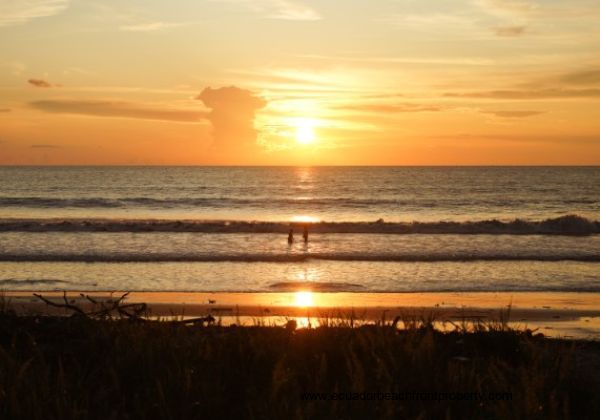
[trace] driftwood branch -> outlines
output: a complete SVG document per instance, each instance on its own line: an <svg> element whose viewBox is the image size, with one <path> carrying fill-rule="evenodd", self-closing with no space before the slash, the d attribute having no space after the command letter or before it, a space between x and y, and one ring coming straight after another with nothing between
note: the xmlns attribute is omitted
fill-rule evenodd
<svg viewBox="0 0 600 420"><path fill-rule="evenodd" d="M34 296L38 298L48 305L59 308L67 309L75 312L81 315L87 316L87 314L80 308L76 305L70 304L67 298L66 292L64 292L63 295L64 304L53 302L39 294L34 293Z"/></svg>
<svg viewBox="0 0 600 420"><path fill-rule="evenodd" d="M88 295L80 294L80 297L91 303L94 308L90 311L85 311L79 306L68 301L66 290L63 294L63 299L64 303L58 303L34 292L34 296L50 306L72 311L74 313L89 318L94 318L107 319L113 317L115 313L121 317L125 317L132 320L141 321L147 320L143 317L148 307L145 303L135 304L125 304L123 303L130 292L125 293L116 299L110 299L106 301L100 301Z"/></svg>
<svg viewBox="0 0 600 420"><path fill-rule="evenodd" d="M92 310L86 311L76 304L69 302L66 291L62 294L64 303L53 301L39 294L34 293L34 296L50 306L72 311L75 314L92 319L112 319L116 317L138 322L153 322L147 318L147 313L148 307L146 303L123 303L129 294L128 292L115 299L110 299L102 301L86 294L80 293L79 295L85 304L86 301L92 305ZM188 319L165 321L172 324L189 325L199 325L201 326L214 324L215 318L211 315Z"/></svg>

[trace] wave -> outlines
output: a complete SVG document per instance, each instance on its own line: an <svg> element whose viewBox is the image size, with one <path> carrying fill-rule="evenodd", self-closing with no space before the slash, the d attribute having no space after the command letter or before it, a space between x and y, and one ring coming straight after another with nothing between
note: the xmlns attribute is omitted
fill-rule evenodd
<svg viewBox="0 0 600 420"><path fill-rule="evenodd" d="M199 254L171 254L167 253L145 254L126 253L122 254L79 254L75 253L55 254L0 254L0 261L5 262L108 262L119 263L184 262L262 262L285 263L304 262L314 260L343 261L401 262L444 262L493 261L542 261L546 262L561 261L600 262L600 254L572 253L543 254L529 253L500 253L491 254L463 253L448 253L424 254L420 253L384 254L322 253L290 254Z"/></svg>
<svg viewBox="0 0 600 420"><path fill-rule="evenodd" d="M0 197L0 207L56 208L109 208L150 207L167 209L174 208L207 207L211 208L252 207L264 208L265 206L284 207L297 206L303 204L319 207L354 208L363 208L381 206L415 206L414 200L409 200L390 198L366 199L347 197L325 197L313 198L293 197L275 198L271 196L262 196L237 198L218 196L211 197L184 197L163 199L148 197L123 197L113 198L93 197L85 198L69 197L65 198L47 197ZM442 204L442 200L434 201L426 201L420 200L419 206L431 208ZM481 203L499 206L510 206L519 203L509 203L505 201L492 201Z"/></svg>
<svg viewBox="0 0 600 420"><path fill-rule="evenodd" d="M167 289L158 287L145 287L141 285L127 289L132 292L200 293L273 293L307 291L326 293L344 292L349 293L403 293L447 293L516 292L561 292L600 293L600 286L591 285L587 286L574 286L567 284L562 286L538 284L534 285L522 285L472 284L456 284L451 286L415 284L409 287L375 288L367 287L351 283L323 282L283 282L269 285L265 288L260 287L240 288L235 286L217 290L212 289L176 287ZM103 292L109 294L122 289L117 286L102 286L96 283L77 283L58 280L54 281L41 279L7 279L0 280L0 284L14 288L10 291L61 291L80 292L84 291Z"/></svg>
<svg viewBox="0 0 600 420"><path fill-rule="evenodd" d="M391 234L499 234L522 235L590 235L600 233L600 221L592 220L576 215L566 215L559 217L536 221L517 219L510 221L491 220L458 222L448 221L420 222L386 222L381 219L371 222L318 222L309 224L311 233L351 233L355 234L366 233ZM247 221L160 220L106 219L0 219L0 232L186 232L209 233L286 233L291 226L300 228L303 223Z"/></svg>
<svg viewBox="0 0 600 420"><path fill-rule="evenodd" d="M355 291L364 290L364 286L352 283L334 282L280 282L269 285L269 290L274 291L283 292L288 291L309 290L317 292L327 292L350 291Z"/></svg>
<svg viewBox="0 0 600 420"><path fill-rule="evenodd" d="M312 208L344 208L349 209L386 207L390 208L430 208L443 207L448 205L457 206L467 206L473 204L473 200L460 196L450 198L446 197L439 197L435 199L384 197L380 196L376 198L359 198L355 196L321 196L317 197L258 195L233 197L232 196L212 195L194 197L184 196L164 198L150 197L132 197L126 196L110 197L91 197L13 196L0 196L0 207L53 208L98 208L102 209L129 208L158 208L163 209L186 208L214 208L218 209L247 207L254 208L294 208L300 205L308 205ZM478 205L486 207L512 208L532 204L531 199L519 197L508 197L484 199L480 197L476 200ZM591 198L562 199L562 204L595 204L598 200Z"/></svg>
<svg viewBox="0 0 600 420"><path fill-rule="evenodd" d="M38 285L52 285L69 284L69 281L54 279L0 279L0 287L5 286Z"/></svg>

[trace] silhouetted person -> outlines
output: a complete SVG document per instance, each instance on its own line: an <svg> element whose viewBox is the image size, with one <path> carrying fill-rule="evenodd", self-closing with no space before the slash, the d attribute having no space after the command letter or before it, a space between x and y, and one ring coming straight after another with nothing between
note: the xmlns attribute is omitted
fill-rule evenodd
<svg viewBox="0 0 600 420"><path fill-rule="evenodd" d="M294 239L293 233L293 229L290 228L288 236L288 244L291 245L293 243Z"/></svg>
<svg viewBox="0 0 600 420"><path fill-rule="evenodd" d="M308 226L306 225L304 225L303 232L303 238L305 243L308 243Z"/></svg>

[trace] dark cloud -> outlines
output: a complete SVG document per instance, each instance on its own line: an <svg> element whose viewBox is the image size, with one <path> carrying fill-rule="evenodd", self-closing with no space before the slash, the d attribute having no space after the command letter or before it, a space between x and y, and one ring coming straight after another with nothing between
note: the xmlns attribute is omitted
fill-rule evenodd
<svg viewBox="0 0 600 420"><path fill-rule="evenodd" d="M0 108L0 113L6 113L11 112L11 109L7 108Z"/></svg>
<svg viewBox="0 0 600 420"><path fill-rule="evenodd" d="M207 117L213 127L213 134L216 147L224 148L233 147L256 147L257 132L254 127L254 119L256 111L266 106L267 102L250 91L233 86L214 89L208 86L196 97L203 102L205 106L211 110Z"/></svg>
<svg viewBox="0 0 600 420"><path fill-rule="evenodd" d="M539 99L562 98L593 98L600 97L600 89L591 88L587 89L575 89L553 88L532 90L505 90L485 91L465 92L457 93L455 92L443 94L447 97L462 98L479 98L502 99L519 99L524 100Z"/></svg>
<svg viewBox="0 0 600 420"><path fill-rule="evenodd" d="M517 37L522 35L525 34L526 30L526 26L507 26L505 27L499 27L493 28L494 31L497 36L506 37Z"/></svg>
<svg viewBox="0 0 600 420"><path fill-rule="evenodd" d="M373 104L351 105L339 107L342 109L356 111L379 113L399 113L422 112L437 112L443 109L437 106L405 103L403 104Z"/></svg>
<svg viewBox="0 0 600 420"><path fill-rule="evenodd" d="M542 111L481 111L482 113L494 115L499 117L508 118L522 118L539 115L545 113Z"/></svg>
<svg viewBox="0 0 600 420"><path fill-rule="evenodd" d="M600 83L600 69L591 70L571 73L564 76L562 80L567 83L584 85L589 84L595 84Z"/></svg>
<svg viewBox="0 0 600 420"><path fill-rule="evenodd" d="M36 79L32 78L27 81L30 85L41 88L50 88L54 86L50 83L42 79Z"/></svg>
<svg viewBox="0 0 600 420"><path fill-rule="evenodd" d="M179 109L159 108L154 108L140 104L118 101L86 100L43 100L31 102L30 105L35 108L42 111L52 113L76 114L103 117L114 117L153 120L183 122L197 122L206 118L206 113Z"/></svg>
<svg viewBox="0 0 600 420"><path fill-rule="evenodd" d="M30 146L31 148L44 149L54 149L62 147L57 145L51 144L34 144Z"/></svg>

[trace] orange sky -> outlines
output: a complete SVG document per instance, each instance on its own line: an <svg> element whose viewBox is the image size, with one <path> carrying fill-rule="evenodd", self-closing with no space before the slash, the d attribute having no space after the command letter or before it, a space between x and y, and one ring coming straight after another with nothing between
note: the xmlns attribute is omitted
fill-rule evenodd
<svg viewBox="0 0 600 420"><path fill-rule="evenodd" d="M158 0L80 0L14 0L0 5L0 164L18 164L319 165L600 164L600 3L592 0L453 0L308 1L292 0L180 0L175 3Z"/></svg>

